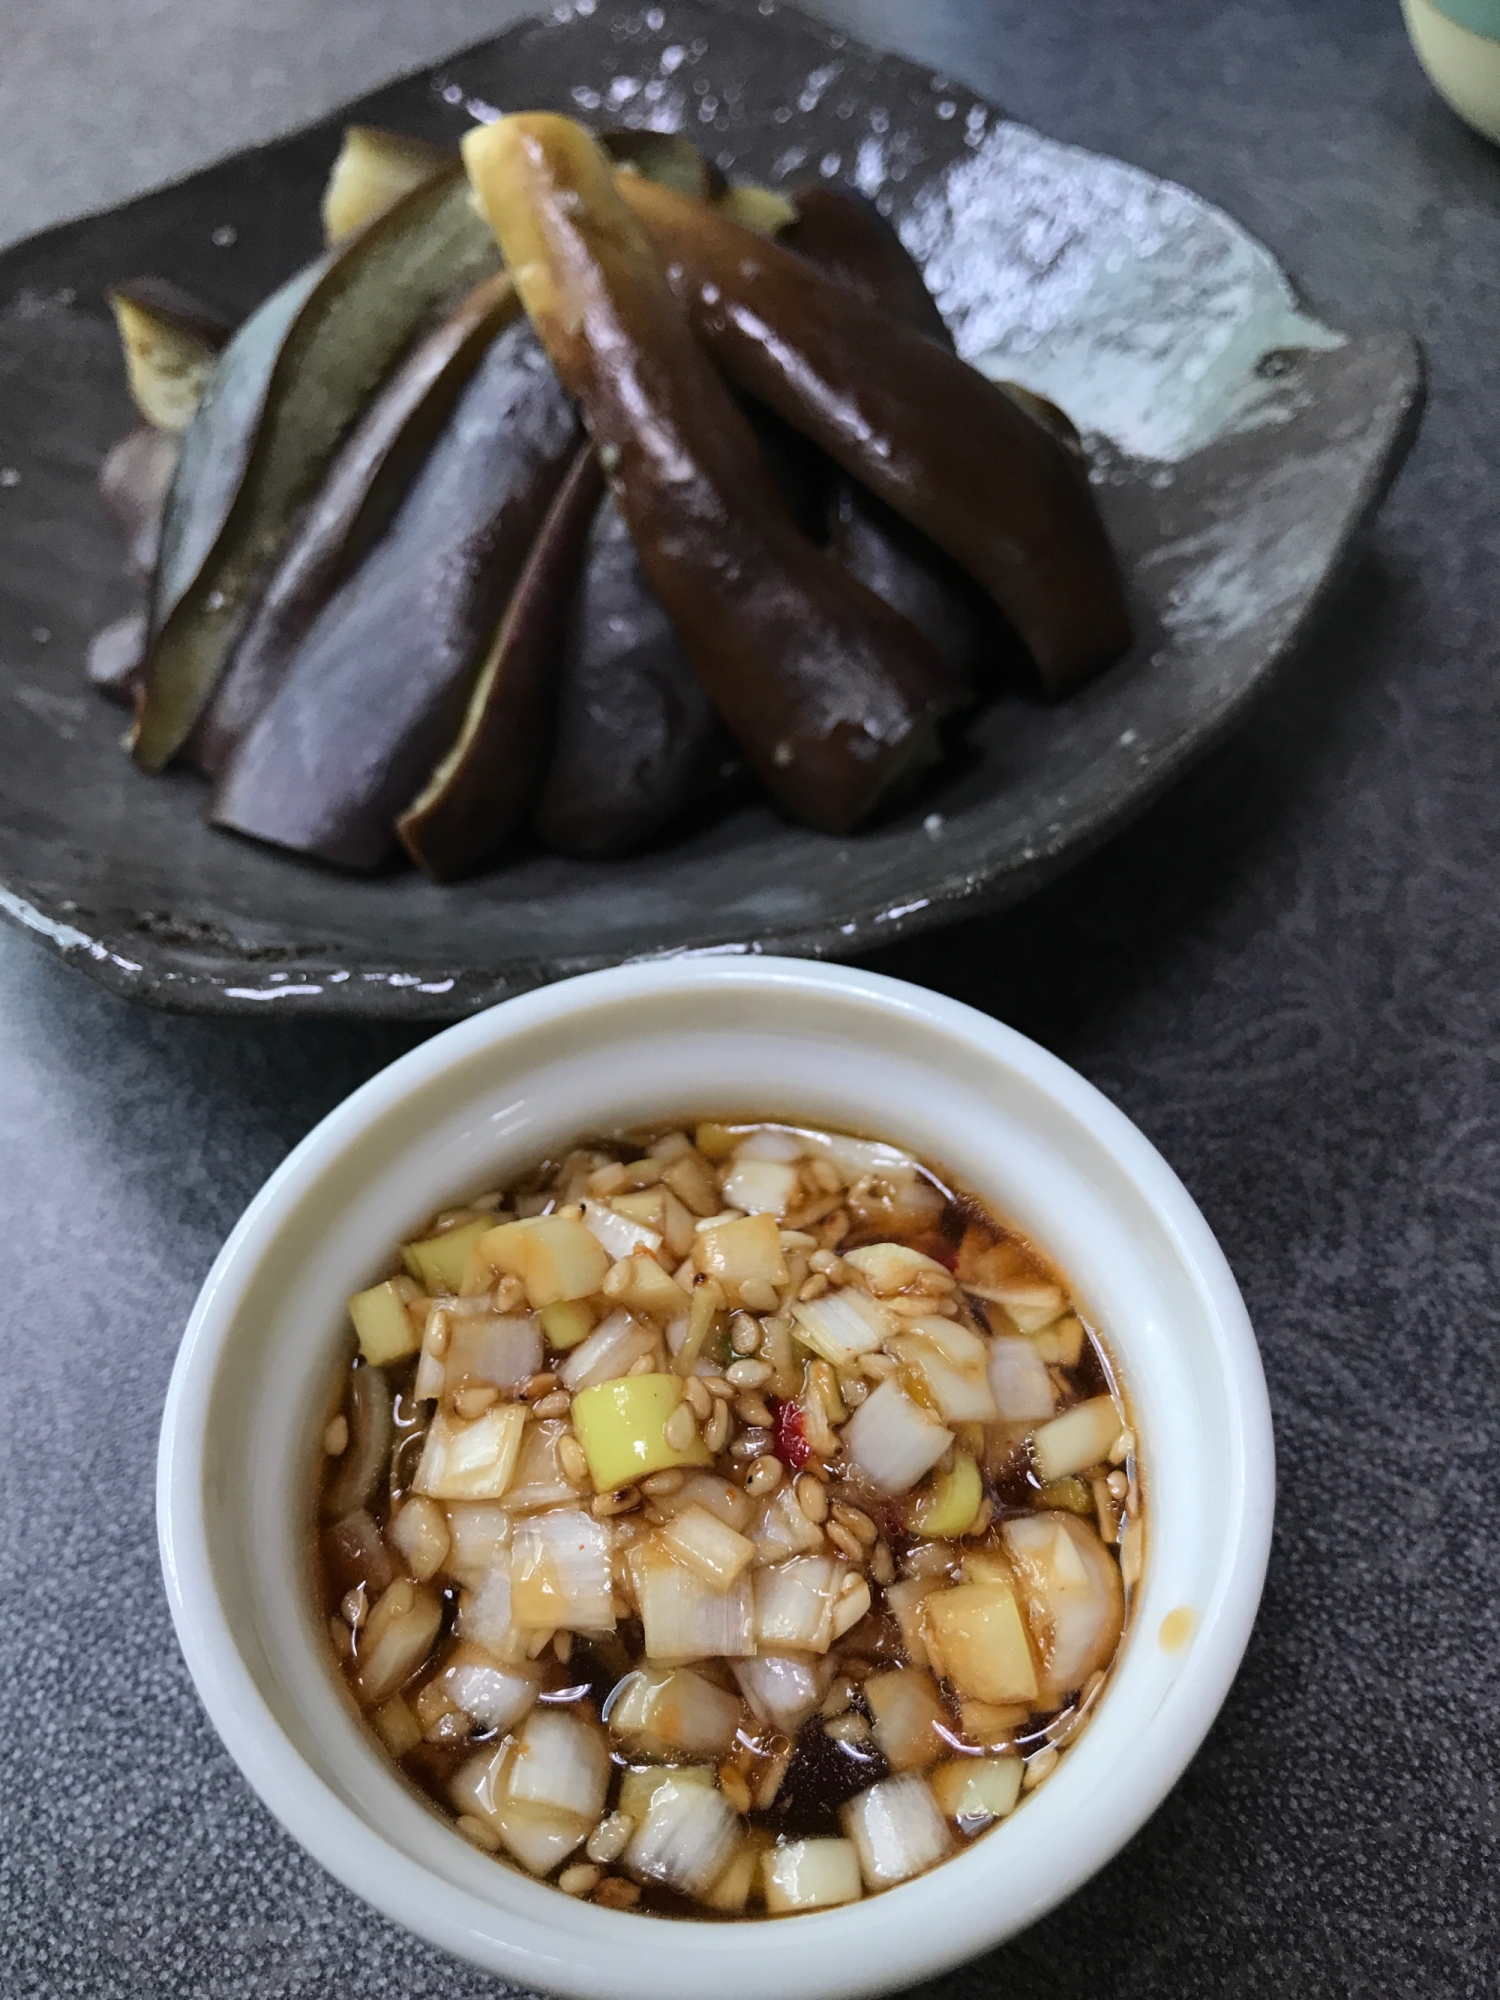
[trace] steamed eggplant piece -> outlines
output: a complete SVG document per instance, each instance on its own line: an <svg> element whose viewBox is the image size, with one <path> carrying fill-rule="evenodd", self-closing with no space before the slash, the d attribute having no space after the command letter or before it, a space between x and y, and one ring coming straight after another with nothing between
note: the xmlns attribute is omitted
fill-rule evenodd
<svg viewBox="0 0 1500 2000"><path fill-rule="evenodd" d="M170 281L149 277L120 282L107 295L121 338L131 396L148 424L175 435L186 429L195 412L210 370L231 332L228 323Z"/></svg>
<svg viewBox="0 0 1500 2000"><path fill-rule="evenodd" d="M1119 569L1095 507L1084 467L1014 400L933 340L911 330L787 249L733 223L717 211L647 181L623 175L616 183L624 200L643 222L701 339L730 379L799 429L964 567L1004 611L1032 654L1046 694L1064 696L1119 656L1129 643L1130 626Z"/></svg>
<svg viewBox="0 0 1500 2000"><path fill-rule="evenodd" d="M531 549L474 686L458 738L422 792L397 823L398 836L415 862L435 881L452 881L475 873L493 860L525 823L543 776L558 685L556 669L569 590L602 490L603 476L591 446L583 445L564 478Z"/></svg>
<svg viewBox="0 0 1500 2000"><path fill-rule="evenodd" d="M520 310L509 276L499 271L476 288L453 313L420 340L379 391L339 451L327 477L300 520L187 746L188 761L215 777L280 684L299 645L331 591L388 524L431 443L449 417L458 396L499 329Z"/></svg>
<svg viewBox="0 0 1500 2000"><path fill-rule="evenodd" d="M461 172L456 168L423 182L261 308L227 346L185 440L168 516L176 512L180 488L188 517L196 515L196 484L215 485L212 436L223 412L234 407L240 420L225 425L241 477L236 479L211 545L184 582L182 548L173 546L171 518L164 536L162 585L155 602L145 697L137 715L133 752L142 769L158 770L183 746L210 696L262 583L288 540L297 508L318 485L344 435L387 372L434 312L496 267L494 242L475 213ZM180 538L191 545L196 538L189 521Z"/></svg>
<svg viewBox="0 0 1500 2000"><path fill-rule="evenodd" d="M564 386L580 403L650 582L706 689L774 797L797 819L835 833L857 825L897 784L937 756L937 723L956 706L960 693L918 633L799 535L774 485L749 426L696 341L647 240L617 190L647 190L686 210L701 206L635 175L618 175L584 129L554 114L503 118L467 134L463 151L477 194Z"/></svg>
<svg viewBox="0 0 1500 2000"><path fill-rule="evenodd" d="M348 868L370 871L386 860L393 848L393 825L457 736L480 656L493 633L579 438L577 420L530 325L519 319L494 338L387 532L324 606L285 677L224 770L211 814L214 823Z"/></svg>
<svg viewBox="0 0 1500 2000"><path fill-rule="evenodd" d="M385 211L410 191L455 164L452 150L422 139L376 127L352 126L346 128L325 189L321 209L325 244L334 248Z"/></svg>
<svg viewBox="0 0 1500 2000"><path fill-rule="evenodd" d="M555 851L590 860L620 857L648 847L707 801L740 766L734 743L688 660L671 621L652 590L628 528L612 495L605 495L596 518L570 612L562 657L555 747L536 821L538 836ZM766 410L746 411L772 477L798 527L814 542L826 542L830 466L822 454Z"/></svg>
<svg viewBox="0 0 1500 2000"><path fill-rule="evenodd" d="M606 494L594 518L577 588L568 612L561 662L555 744L535 822L538 836L555 851L589 860L628 854L650 844L710 793L734 749L712 703L688 662L671 621L647 584L630 531L613 497Z"/></svg>
<svg viewBox="0 0 1500 2000"><path fill-rule="evenodd" d="M651 130L616 128L598 134L598 144L616 165L676 189L685 195L701 201L720 200L728 190L725 175L691 141L679 133L659 133Z"/></svg>
<svg viewBox="0 0 1500 2000"><path fill-rule="evenodd" d="M984 666L1015 647L983 593L958 564L845 471L832 480L828 508L828 547L835 560L920 629L952 671L973 685L982 680ZM798 220L779 237L825 273L917 331L952 347L948 331L917 267L894 229L871 203L852 191L819 186L798 193Z"/></svg>
<svg viewBox="0 0 1500 2000"><path fill-rule="evenodd" d="M180 443L174 435L143 424L125 435L106 455L98 476L99 494L125 537L128 570L143 580L150 577L157 563L164 507L178 461Z"/></svg>
<svg viewBox="0 0 1500 2000"><path fill-rule="evenodd" d="M905 248L894 228L871 202L849 189L816 184L794 191L795 220L778 232L778 241L867 302L951 349L952 337L917 265Z"/></svg>

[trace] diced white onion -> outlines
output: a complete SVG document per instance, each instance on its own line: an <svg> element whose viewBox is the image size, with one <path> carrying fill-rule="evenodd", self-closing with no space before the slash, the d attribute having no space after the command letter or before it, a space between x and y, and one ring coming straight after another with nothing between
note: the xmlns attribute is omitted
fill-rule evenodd
<svg viewBox="0 0 1500 2000"><path fill-rule="evenodd" d="M1118 1565L1092 1528L1076 1517L1061 1513L1021 1515L1006 1523L1002 1533L1036 1651L1042 1662L1039 1683L1040 1698L1050 1704L1076 1689L1112 1657L1123 1622L1123 1588Z"/></svg>
<svg viewBox="0 0 1500 2000"><path fill-rule="evenodd" d="M631 1573L644 1630L645 1657L660 1662L684 1662L715 1657L747 1657L755 1652L754 1601L749 1573L724 1592L713 1588L662 1549L653 1539L636 1543L629 1553Z"/></svg>
<svg viewBox="0 0 1500 2000"><path fill-rule="evenodd" d="M514 1623L509 1550L498 1551L479 1585L461 1597L457 1626L460 1637L473 1642L500 1659L513 1660L525 1653L525 1639Z"/></svg>
<svg viewBox="0 0 1500 2000"><path fill-rule="evenodd" d="M493 1824L498 1802L502 1794L504 1771L512 1746L508 1740L467 1759L450 1780L448 1794L455 1812L472 1816L488 1824Z"/></svg>
<svg viewBox="0 0 1500 2000"><path fill-rule="evenodd" d="M702 1507L694 1505L675 1513L660 1531L659 1539L678 1561L685 1563L716 1590L727 1590L756 1557L755 1544Z"/></svg>
<svg viewBox="0 0 1500 2000"><path fill-rule="evenodd" d="M1000 1305L1023 1334L1034 1333L1051 1324L1066 1309L1067 1300L1057 1285L1041 1279L1018 1276L990 1284L968 1283L964 1288L981 1299Z"/></svg>
<svg viewBox="0 0 1500 2000"><path fill-rule="evenodd" d="M543 1345L538 1323L534 1315L493 1315L479 1320L457 1322L451 1334L445 1370L451 1385L458 1368L480 1380L511 1389L518 1388L542 1367Z"/></svg>
<svg viewBox="0 0 1500 2000"><path fill-rule="evenodd" d="M892 1344L892 1350L900 1360L920 1372L945 1423L988 1422L997 1416L994 1397L988 1381L982 1344L974 1341L979 1351L972 1366L955 1365L949 1354L922 1333L916 1332Z"/></svg>
<svg viewBox="0 0 1500 2000"><path fill-rule="evenodd" d="M635 1362L655 1349L657 1335L653 1330L621 1308L611 1313L568 1357L559 1372L563 1386L571 1393L625 1376Z"/></svg>
<svg viewBox="0 0 1500 2000"><path fill-rule="evenodd" d="M428 1579L442 1566L449 1552L450 1538L445 1513L435 1502L423 1496L414 1495L401 1506L388 1523L388 1538L401 1554L413 1576L420 1580Z"/></svg>
<svg viewBox="0 0 1500 2000"><path fill-rule="evenodd" d="M1000 1419L1006 1422L1031 1422L1051 1418L1055 1409L1055 1393L1047 1367L1031 1342L1023 1338L1002 1336L991 1342L988 1375Z"/></svg>
<svg viewBox="0 0 1500 2000"><path fill-rule="evenodd" d="M915 1175L919 1164L913 1156L894 1146L881 1142L856 1139L842 1134L798 1129L808 1151L832 1160L851 1181L867 1174L898 1175Z"/></svg>
<svg viewBox="0 0 1500 2000"><path fill-rule="evenodd" d="M512 1612L517 1625L535 1628L565 1628L576 1632L614 1629L615 1619L611 1566L613 1539L610 1525L577 1508L556 1509L523 1519L515 1529L511 1561Z"/></svg>
<svg viewBox="0 0 1500 2000"><path fill-rule="evenodd" d="M750 1532L760 1561L771 1564L779 1563L793 1556L812 1553L824 1547L824 1538L820 1527L811 1521L798 1504L792 1486L784 1485L762 1505Z"/></svg>
<svg viewBox="0 0 1500 2000"><path fill-rule="evenodd" d="M1007 1816L1018 1802L1024 1775L1023 1760L1014 1754L983 1758L965 1757L950 1760L931 1775L929 1782L941 1810L967 1834L973 1834L995 1819Z"/></svg>
<svg viewBox="0 0 1500 2000"><path fill-rule="evenodd" d="M558 1459L558 1445L572 1427L563 1419L533 1419L526 1428L521 1449L506 1497L507 1510L514 1515L531 1513L577 1501L577 1489L563 1476Z"/></svg>
<svg viewBox="0 0 1500 2000"><path fill-rule="evenodd" d="M762 1873L767 1909L773 1914L828 1907L858 1900L862 1894L861 1871L857 1850L849 1839L820 1838L791 1842L767 1851L762 1858Z"/></svg>
<svg viewBox="0 0 1500 2000"><path fill-rule="evenodd" d="M875 1742L894 1771L921 1770L934 1762L946 1746L937 1729L948 1722L948 1715L930 1675L920 1668L906 1667L872 1675L863 1684L871 1712Z"/></svg>
<svg viewBox="0 0 1500 2000"><path fill-rule="evenodd" d="M583 1222L612 1259L617 1261L630 1255L639 1244L654 1253L661 1248L662 1238L657 1230L623 1215L605 1203L587 1199L583 1203Z"/></svg>
<svg viewBox="0 0 1500 2000"><path fill-rule="evenodd" d="M440 1408L431 1421L413 1485L415 1491L437 1499L492 1500L504 1496L515 1465L526 1417L524 1405L501 1403L467 1423Z"/></svg>
<svg viewBox="0 0 1500 2000"><path fill-rule="evenodd" d="M828 1678L825 1663L803 1656L766 1654L733 1663L733 1672L759 1722L792 1735L823 1700Z"/></svg>
<svg viewBox="0 0 1500 2000"><path fill-rule="evenodd" d="M624 1867L639 1880L656 1882L690 1896L703 1896L725 1870L741 1834L741 1821L720 1792L698 1784L685 1784L671 1776L655 1789L643 1821L637 1828L624 1855Z"/></svg>
<svg viewBox="0 0 1500 2000"><path fill-rule="evenodd" d="M1046 1482L1061 1480L1105 1459L1125 1427L1120 1411L1110 1396L1104 1394L1074 1406L1037 1429L1032 1440L1033 1459L1039 1476Z"/></svg>
<svg viewBox="0 0 1500 2000"><path fill-rule="evenodd" d="M478 1588L496 1558L510 1546L512 1523L508 1508L493 1502L458 1502L448 1504L445 1509L449 1536L449 1548L444 1567L449 1575L470 1589Z"/></svg>
<svg viewBox="0 0 1500 2000"><path fill-rule="evenodd" d="M669 1767L658 1765L628 1767L622 1772L617 1809L637 1826L645 1819L652 1799L661 1785L670 1781L684 1786L695 1784L714 1790L717 1776L710 1766L695 1764L680 1764Z"/></svg>
<svg viewBox="0 0 1500 2000"><path fill-rule="evenodd" d="M850 1367L862 1355L873 1351L898 1330L894 1316L858 1291L836 1289L813 1301L793 1305L798 1339L835 1367Z"/></svg>
<svg viewBox="0 0 1500 2000"><path fill-rule="evenodd" d="M789 1163L804 1157L807 1149L802 1136L792 1131L773 1127L760 1127L753 1131L734 1148L734 1156L737 1161L759 1161Z"/></svg>
<svg viewBox="0 0 1500 2000"><path fill-rule="evenodd" d="M604 1737L594 1725L568 1710L551 1706L533 1707L520 1731L506 1775L507 1795L517 1802L576 1815L593 1823L603 1810L610 1776L609 1754Z"/></svg>
<svg viewBox="0 0 1500 2000"><path fill-rule="evenodd" d="M795 1167L771 1159L747 1158L742 1155L723 1181L723 1197L726 1203L747 1213L765 1213L780 1216L792 1206L798 1192L799 1178Z"/></svg>
<svg viewBox="0 0 1500 2000"><path fill-rule="evenodd" d="M755 1511L755 1502L741 1487L711 1471L694 1471L688 1473L682 1486L673 1494L661 1497L655 1503L663 1512L673 1514L694 1506L703 1508L730 1527L741 1533L749 1532L749 1524Z"/></svg>
<svg viewBox="0 0 1500 2000"><path fill-rule="evenodd" d="M824 1653L831 1642L834 1605L845 1575L844 1564L828 1556L807 1556L754 1571L757 1650L770 1653L793 1652Z"/></svg>
<svg viewBox="0 0 1500 2000"><path fill-rule="evenodd" d="M847 1834L855 1846L866 1885L873 1891L909 1879L945 1857L952 1847L951 1837L928 1784L919 1776L907 1774L880 1781L847 1803L842 1814Z"/></svg>
<svg viewBox="0 0 1500 2000"><path fill-rule="evenodd" d="M904 1393L894 1376L881 1383L856 1411L841 1433L849 1454L876 1486L889 1493L906 1492L935 1464L951 1441L952 1434Z"/></svg>
<svg viewBox="0 0 1500 2000"><path fill-rule="evenodd" d="M930 1279L933 1274L946 1281L949 1274L936 1260L908 1245L887 1241L869 1245L844 1253L843 1261L858 1273L873 1293L881 1297L899 1294L920 1279Z"/></svg>
<svg viewBox="0 0 1500 2000"><path fill-rule="evenodd" d="M438 1633L442 1616L442 1602L433 1591L402 1578L388 1587L371 1612L359 1638L357 1692L362 1703L378 1703L397 1690L424 1661Z"/></svg>
<svg viewBox="0 0 1500 2000"><path fill-rule="evenodd" d="M588 1837L590 1824L579 1816L505 1797L499 1800L490 1821L510 1854L532 1873L543 1877L551 1872Z"/></svg>
<svg viewBox="0 0 1500 2000"><path fill-rule="evenodd" d="M626 1677L609 1700L608 1717L610 1730L634 1750L647 1755L672 1755L719 1759L729 1754L742 1718L741 1703L730 1694L689 1669L678 1668L668 1672L639 1671Z"/></svg>
<svg viewBox="0 0 1500 2000"><path fill-rule="evenodd" d="M528 1712L537 1699L538 1679L536 1673L488 1660L477 1649L463 1648L463 1655L446 1669L440 1679L450 1700L484 1728L509 1731Z"/></svg>

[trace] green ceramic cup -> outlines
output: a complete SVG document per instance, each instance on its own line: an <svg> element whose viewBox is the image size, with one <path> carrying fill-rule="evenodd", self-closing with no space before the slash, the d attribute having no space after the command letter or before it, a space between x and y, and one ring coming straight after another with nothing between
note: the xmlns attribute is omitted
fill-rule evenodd
<svg viewBox="0 0 1500 2000"><path fill-rule="evenodd" d="M1500 145L1500 0L1402 0L1408 33L1419 60L1435 88L1464 120L1486 137Z"/></svg>

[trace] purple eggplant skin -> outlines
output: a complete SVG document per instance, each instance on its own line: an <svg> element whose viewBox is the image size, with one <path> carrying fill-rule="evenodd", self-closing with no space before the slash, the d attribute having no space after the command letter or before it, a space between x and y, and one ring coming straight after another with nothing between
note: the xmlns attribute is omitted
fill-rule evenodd
<svg viewBox="0 0 1500 2000"><path fill-rule="evenodd" d="M554 750L534 825L540 841L557 852L584 859L612 858L641 850L662 837L713 790L734 748L704 688L692 671L671 621L647 583L629 530L612 496L606 495L595 514L578 583L569 606L560 667L560 690Z"/></svg>
<svg viewBox="0 0 1500 2000"><path fill-rule="evenodd" d="M778 233L777 242L801 255L847 289L951 350L952 336L919 268L892 226L871 201L852 190L819 183L790 192L798 218Z"/></svg>
<svg viewBox="0 0 1500 2000"><path fill-rule="evenodd" d="M793 251L737 225L718 211L646 180L620 175L615 186L642 223L696 334L731 381L775 410L962 565L1007 616L1032 656L1044 695L1061 699L1108 666L1130 644L1131 628L1121 573L1082 465L1049 431L999 388L949 352L813 268Z"/></svg>
<svg viewBox="0 0 1500 2000"><path fill-rule="evenodd" d="M525 114L474 128L464 139L465 162L522 296L564 383L579 401L647 574L697 673L771 794L796 819L830 833L849 831L938 756L940 723L956 706L960 693L918 632L801 537L772 480L750 427L692 333L651 245L620 199L620 190L655 186L639 176L615 175L589 135L574 122L551 114Z"/></svg>
<svg viewBox="0 0 1500 2000"><path fill-rule="evenodd" d="M324 606L275 695L242 741L221 777L210 816L214 824L353 870L374 871L393 853L394 825L457 736L481 653L489 642L580 436L576 416L528 322L516 321L497 336L476 370L387 533Z"/></svg>
<svg viewBox="0 0 1500 2000"><path fill-rule="evenodd" d="M603 474L591 446L583 445L574 456L535 539L475 683L459 736L422 792L397 822L397 833L410 856L434 881L447 882L474 875L498 858L527 820L543 777L559 688L557 666L568 596L603 488Z"/></svg>
<svg viewBox="0 0 1500 2000"><path fill-rule="evenodd" d="M210 777L217 776L284 678L297 649L329 595L388 524L430 444L448 418L460 392L500 327L519 310L510 278L501 271L477 287L454 312L423 336L379 391L336 456L325 481L305 511L185 749L185 760Z"/></svg>
<svg viewBox="0 0 1500 2000"><path fill-rule="evenodd" d="M998 662L1014 667L1017 643L981 590L954 561L846 472L834 471L829 482L827 544L836 561L920 629L952 672L976 688L991 680ZM891 225L868 200L853 191L820 185L795 193L798 217L777 239L868 302L950 349L952 339L919 269Z"/></svg>

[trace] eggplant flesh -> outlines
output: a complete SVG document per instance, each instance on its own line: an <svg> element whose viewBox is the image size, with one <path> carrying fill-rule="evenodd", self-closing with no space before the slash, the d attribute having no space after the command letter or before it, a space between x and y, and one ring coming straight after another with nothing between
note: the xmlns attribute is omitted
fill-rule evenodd
<svg viewBox="0 0 1500 2000"><path fill-rule="evenodd" d="M730 379L776 411L963 566L985 588L1025 641L1048 695L1065 695L1115 659L1129 645L1130 625L1119 569L1080 463L1010 397L935 341L908 328L785 248L655 184L621 176L618 190L645 226L699 336Z"/></svg>
<svg viewBox="0 0 1500 2000"><path fill-rule="evenodd" d="M578 584L568 611L559 675L559 699L553 757L534 823L540 840L558 852L591 860L627 854L653 843L714 789L734 747L684 653L671 621L647 584L630 531L612 495L604 497L594 518Z"/></svg>
<svg viewBox="0 0 1500 2000"><path fill-rule="evenodd" d="M175 434L185 430L195 411L214 360L230 335L228 324L170 281L150 277L124 281L111 288L108 297L122 341L129 389L138 409L151 426Z"/></svg>
<svg viewBox="0 0 1500 2000"><path fill-rule="evenodd" d="M602 474L591 446L583 445L563 479L529 553L474 686L459 736L422 792L397 823L397 833L412 858L435 881L450 881L476 873L493 860L525 823L542 781L558 687L556 668L569 589L602 489Z"/></svg>
<svg viewBox="0 0 1500 2000"><path fill-rule="evenodd" d="M346 128L325 188L321 209L325 243L333 248L392 207L401 197L454 164L452 150L418 138L376 127L354 126Z"/></svg>
<svg viewBox="0 0 1500 2000"><path fill-rule="evenodd" d="M435 311L497 267L493 241L470 204L467 186L456 167L419 185L328 257L291 282L292 310L282 311L280 340L264 322L265 306L226 348L184 442L180 482L214 407L236 396L254 409L227 509L207 551L163 619L160 592L144 699L137 714L132 753L143 769L158 770L183 746L210 696L258 592L287 541L297 509L320 482L338 446L382 379ZM245 344L259 321L258 339Z"/></svg>
<svg viewBox="0 0 1500 2000"><path fill-rule="evenodd" d="M457 735L480 654L492 635L580 435L575 415L529 323L518 319L492 341L389 529L324 606L277 691L243 739L222 775L211 815L215 824L352 869L376 869L393 851L393 826Z"/></svg>
<svg viewBox="0 0 1500 2000"><path fill-rule="evenodd" d="M617 189L653 190L688 210L701 205L633 175L616 176L585 130L554 114L503 118L466 136L465 160L523 299L566 388L580 403L649 580L705 687L771 793L792 816L828 831L845 832L937 753L937 724L958 703L959 691L919 633L800 536L769 474L750 427L695 339L643 231L634 223Z"/></svg>
<svg viewBox="0 0 1500 2000"><path fill-rule="evenodd" d="M457 397L499 329L519 310L512 283L503 271L485 281L452 313L418 343L379 391L336 456L325 482L305 509L186 748L187 759L209 776L216 776L283 679L297 648L334 587L387 526L427 449L451 413Z"/></svg>

